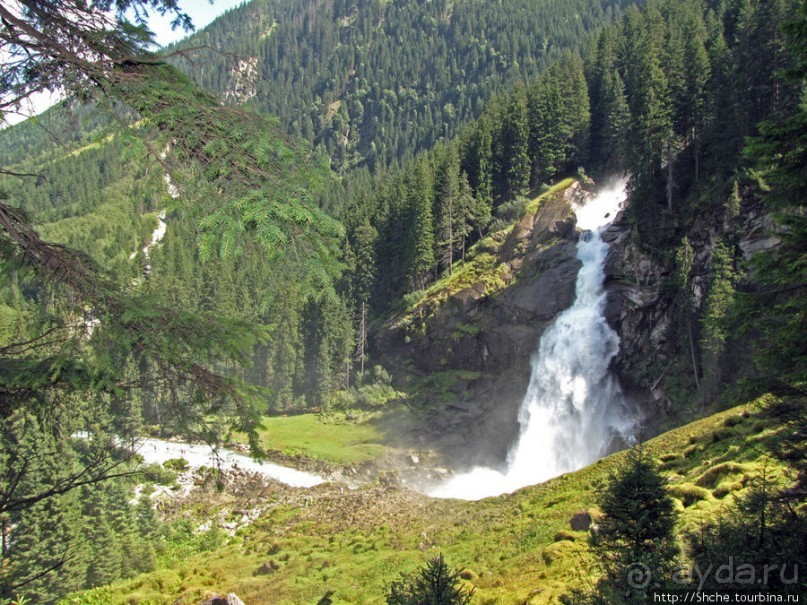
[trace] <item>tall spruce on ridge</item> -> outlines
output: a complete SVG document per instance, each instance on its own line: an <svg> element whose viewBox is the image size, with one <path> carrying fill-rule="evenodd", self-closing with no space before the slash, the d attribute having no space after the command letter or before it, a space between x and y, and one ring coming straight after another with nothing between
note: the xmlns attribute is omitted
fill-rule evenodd
<svg viewBox="0 0 807 605"><path fill-rule="evenodd" d="M407 274L410 291L422 290L430 280L436 265L435 258L435 241L433 213L433 181L434 177L432 168L426 159L421 159L416 164L415 168L407 185L407 202L410 219L408 223L408 231L406 235L409 258Z"/></svg>
<svg viewBox="0 0 807 605"><path fill-rule="evenodd" d="M493 143L494 189L494 199L499 203L511 200L526 194L530 183L529 128L526 92L521 85L506 101L502 108L500 128L494 132Z"/></svg>

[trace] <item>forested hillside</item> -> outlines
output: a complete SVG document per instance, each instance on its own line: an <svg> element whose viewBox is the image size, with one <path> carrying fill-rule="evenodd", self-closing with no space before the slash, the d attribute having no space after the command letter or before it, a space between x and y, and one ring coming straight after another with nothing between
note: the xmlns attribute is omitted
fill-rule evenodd
<svg viewBox="0 0 807 605"><path fill-rule="evenodd" d="M341 171L360 164L380 168L433 146L438 140L454 138L461 125L479 116L488 101L498 92L518 81L533 78L565 49L581 49L591 31L614 21L631 2L627 0L506 0L497 3L480 0L443 0L430 2L363 0L357 2L310 0L299 2L258 0L231 11L175 49L204 48L173 59L174 63L229 103L242 103L279 118L282 129L325 147L334 168Z"/></svg>
<svg viewBox="0 0 807 605"><path fill-rule="evenodd" d="M183 308L246 316L272 328L272 344L262 345L249 372L252 382L271 388L271 410L325 405L333 393L354 384L356 372L367 364L369 324L406 296L405 306L416 302L425 288L463 259L475 243L519 218L529 198L546 185L581 168L596 177L622 171L631 175L632 202L627 219L638 249L658 260L664 283L672 283L674 258L694 254L699 262L682 283L701 293L712 287L712 235L706 243L701 234L707 216L723 240L733 288L743 289L744 251L738 247L746 211L758 214L757 175L742 154L745 138L757 134L759 121L794 109L800 87L761 63L784 67L792 60L780 31L792 7L785 2L712 6L694 0L629 8L620 22L600 32L579 54L558 51L542 75L497 97L460 135L398 169L372 177L367 167L328 185L318 199L319 206L342 221L347 231L346 245L338 242L342 274L334 291L314 286L312 291L265 263L260 246L241 238L236 230L220 231L221 212L203 219L208 233L202 236L180 207L170 215L166 245L154 251L148 290ZM77 114L96 134L65 149L29 156L28 167L46 166L47 179L9 180L6 189L27 200L26 208L40 224L89 212L88 218L63 220L45 228L50 235L83 248L120 274L135 275L142 269L123 266L150 232L135 216L171 205L161 184L163 167L152 159L145 167L126 163L137 145L107 135L100 119ZM359 36L366 13L339 21L336 16L352 8L326 4L278 22L261 41L242 34L259 25L268 5L257 3L232 11L195 39L243 54L246 39L276 53L294 28L329 23L344 35ZM700 361L705 345L704 303L699 293L694 307L674 301L677 343L669 354L680 359L681 398L707 372ZM30 123L5 131L7 158L14 159L23 139L41 146L46 137ZM209 57L194 64L211 86L226 86L211 74L225 65ZM451 31L462 15L459 4L446 14L438 30ZM545 34L524 34L531 44L509 35L514 48L528 48ZM296 69L319 76L324 67L307 64L301 54ZM499 21L502 33L530 21L523 17ZM71 133L55 116L56 124L42 120L47 130ZM267 95L276 103L292 103L290 93ZM381 30L401 21L376 15ZM129 200L121 210L112 199L122 191ZM649 375L636 381L645 388L658 377ZM342 50L349 42L322 35ZM377 11L405 8L393 3L375 7ZM550 57L539 53L531 63L537 67ZM408 143L400 148L410 155L418 146ZM218 249L221 262L204 261ZM316 36L304 36L296 42L307 45ZM487 27L491 40L500 29ZM150 184L134 175L147 173ZM438 10L431 2L422 10Z"/></svg>
<svg viewBox="0 0 807 605"><path fill-rule="evenodd" d="M531 197L558 178L581 168L596 178L623 173L629 175L630 204L619 227L629 236L613 263L622 267L613 277L615 286L651 300L626 321L646 322L644 328L626 334L620 363L630 386L663 388L675 414L710 401L741 375L747 379L762 370L750 362L778 349L779 338L792 339L805 316L783 323L771 317L801 297L799 253L775 242L791 239L777 222L792 223L802 203L790 193L784 202L766 175L777 162L774 143L767 143L762 157L757 136L799 112L803 81L786 73L795 63L792 43L781 33L797 4L789 2L723 3L719 7L693 0L650 3L643 9L629 8L620 23L603 30L580 57L568 53L539 77L490 103L481 118L451 142L417 158L404 169L374 178L359 174L325 196L323 206L336 209L346 226L351 256L355 261L354 308L369 308L382 317L402 296L406 307L416 309L426 287L453 269L475 244L489 248L484 239L520 217ZM774 309L765 309L767 278L755 268L773 258L789 258L777 278L792 284ZM485 337L470 329L454 346L463 351ZM773 330L764 337L755 325L740 325L747 312ZM782 357L777 375L803 356L803 349L794 357ZM649 340L647 322L666 325Z"/></svg>
<svg viewBox="0 0 807 605"><path fill-rule="evenodd" d="M0 111L43 88L63 87L83 99L93 98L105 115L89 117L88 132L45 143L37 128L55 124L69 130L73 116L9 129L13 153L4 154L0 203L0 413L0 522L3 535L0 600L28 593L34 602L51 602L67 590L104 583L151 567L148 519L140 532L136 525L130 481L149 474L128 446L145 430L164 431L216 444L229 429L249 435L258 453L256 429L265 404L263 393L242 378L256 345L268 341L268 330L239 316L222 316L207 308L196 311L169 305L164 294L143 289L144 255L137 253L157 222L142 213L168 207L194 224L194 252L200 259L236 257L247 245L261 246L260 258L276 275L291 274L305 291L333 297L342 227L311 203L317 181L327 178L327 169L308 149L284 137L271 122L254 114L225 108L172 67L142 49L148 34L121 15L134 3L106 4L113 12L100 17L95 3L25 3L17 14L0 5L3 70Z"/></svg>

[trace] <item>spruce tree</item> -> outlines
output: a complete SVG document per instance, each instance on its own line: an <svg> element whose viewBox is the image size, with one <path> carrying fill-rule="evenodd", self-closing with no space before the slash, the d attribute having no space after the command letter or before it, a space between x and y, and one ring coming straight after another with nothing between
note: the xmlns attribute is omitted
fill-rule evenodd
<svg viewBox="0 0 807 605"><path fill-rule="evenodd" d="M407 185L407 194L409 209L408 238L410 259L407 273L410 291L423 289L430 280L435 266L435 248L434 223L432 206L433 202L433 175L431 166L423 159L417 162L415 169Z"/></svg>
<svg viewBox="0 0 807 605"><path fill-rule="evenodd" d="M727 576L718 572L707 574L702 578L703 588L723 590L731 589L746 590L752 585L756 587L763 583L762 589L778 595L804 595L804 581L799 577L800 567L807 558L807 517L803 512L805 497L804 473L796 484L786 486L777 482L768 474L767 467L759 475L751 480L749 490L735 501L716 521L709 522L687 536L692 557L700 569L719 569L730 565L733 572ZM802 433L801 443L804 448L804 437Z"/></svg>
<svg viewBox="0 0 807 605"><path fill-rule="evenodd" d="M468 605L471 601L474 590L468 590L461 585L459 570L451 570L445 561L441 553L439 556L428 561L424 567L417 572L403 577L389 585L386 596L387 605Z"/></svg>
<svg viewBox="0 0 807 605"><path fill-rule="evenodd" d="M466 173L479 207L474 216L491 216L493 201L493 141L489 114L484 114L469 131L469 133L462 142L462 169ZM481 230L486 227L487 223L481 225Z"/></svg>
<svg viewBox="0 0 807 605"><path fill-rule="evenodd" d="M536 186L542 182L548 182L563 168L567 141L564 129L563 112L563 92L555 73L545 75L530 89L528 97L530 130L529 149L531 164L531 185Z"/></svg>
<svg viewBox="0 0 807 605"><path fill-rule="evenodd" d="M807 3L802 1L794 18L785 25L786 43L792 54L794 65L783 75L788 84L802 84L802 100L788 111L760 124L760 135L749 141L745 154L759 169L767 185L760 195L766 207L777 219L776 235L781 241L780 245L768 254L758 254L753 259L758 287L756 291L744 296L749 328L757 330L763 336L755 354L765 388L786 394L796 385L802 397L807 365L807 340L804 336L807 319L807 295L805 289L807 258L807 220L805 211L807 196L807 96L803 85L807 78Z"/></svg>
<svg viewBox="0 0 807 605"><path fill-rule="evenodd" d="M459 160L455 146L451 145L445 151L445 156L438 168L435 186L435 204L437 215L439 258L443 269L451 273L453 263L459 247L461 225L464 221L464 210L461 206L459 176Z"/></svg>
<svg viewBox="0 0 807 605"><path fill-rule="evenodd" d="M501 121L493 139L494 187L497 201L508 201L526 193L530 183L529 132L529 119L527 109L526 93L521 86L509 98L502 110Z"/></svg>
<svg viewBox="0 0 807 605"><path fill-rule="evenodd" d="M356 354L359 364L359 374L364 373L367 352L368 330L368 325L370 310L370 303L375 285L376 271L375 249L378 238L378 231L366 220L365 222L356 229L353 237L354 267L352 274L352 287L356 305Z"/></svg>
<svg viewBox="0 0 807 605"><path fill-rule="evenodd" d="M649 591L670 582L679 551L674 534L676 516L673 500L666 490L666 480L658 472L655 464L640 447L628 451L625 462L619 467L600 496L599 505L603 513L593 538L594 551L605 574L598 584L597 591L609 605L638 605L646 603Z"/></svg>

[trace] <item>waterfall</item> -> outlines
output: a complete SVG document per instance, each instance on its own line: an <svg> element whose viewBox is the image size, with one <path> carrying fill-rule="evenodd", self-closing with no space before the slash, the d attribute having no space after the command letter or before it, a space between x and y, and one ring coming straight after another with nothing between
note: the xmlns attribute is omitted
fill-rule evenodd
<svg viewBox="0 0 807 605"><path fill-rule="evenodd" d="M625 183L622 181L601 191L583 206L576 209L577 227L583 231L577 245L577 257L582 263L576 282L576 297L572 306L558 316L541 337L538 349L531 361L531 379L519 412L520 433L508 454L505 470L479 467L453 477L428 492L433 496L474 500L513 491L586 466L604 455L614 436L629 438L634 423L628 414L619 384L608 370L610 362L618 351L619 338L603 316L606 296L603 286L605 259L609 245L600 238L625 199Z"/></svg>

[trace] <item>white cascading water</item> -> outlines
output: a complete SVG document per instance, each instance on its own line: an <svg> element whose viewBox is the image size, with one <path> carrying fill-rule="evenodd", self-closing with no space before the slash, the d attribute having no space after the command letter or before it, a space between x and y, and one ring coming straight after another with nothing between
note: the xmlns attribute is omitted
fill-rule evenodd
<svg viewBox="0 0 807 605"><path fill-rule="evenodd" d="M606 296L603 286L605 258L609 247L600 236L613 219L625 199L625 181L604 189L583 206L576 209L577 227L583 231L577 246L577 257L582 263L576 281L576 299L572 306L558 316L553 324L542 335L537 353L533 356L531 379L519 412L520 434L508 453L505 471L482 467L455 476L428 492L430 496L474 500L510 492L586 466L603 456L615 434L628 440L634 423L628 414L618 382L609 372L610 361L618 351L619 338L603 316Z"/></svg>

